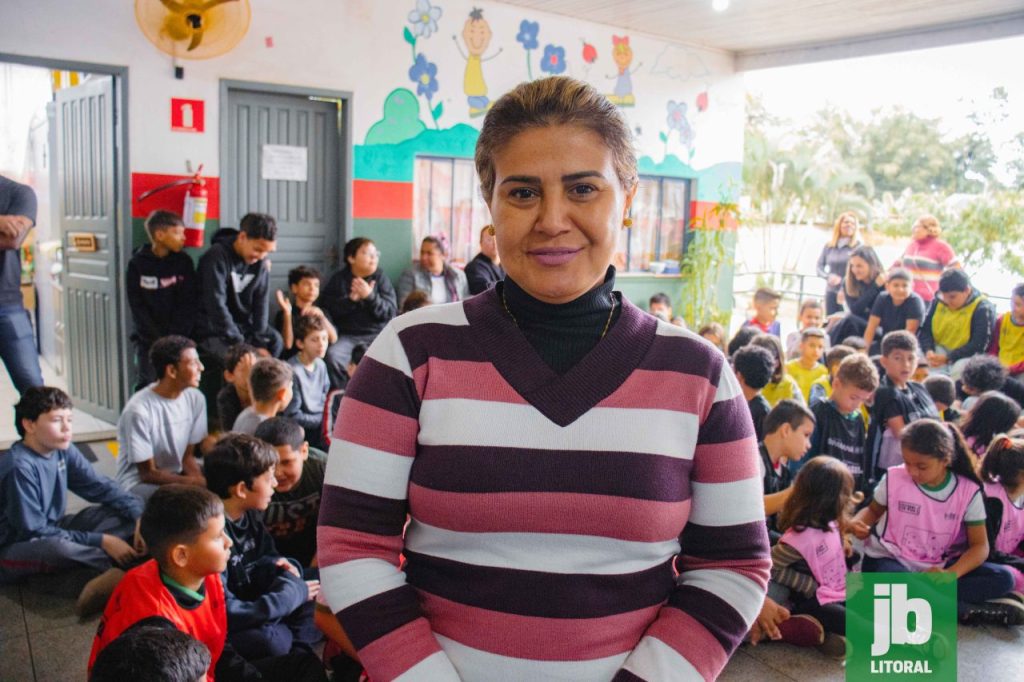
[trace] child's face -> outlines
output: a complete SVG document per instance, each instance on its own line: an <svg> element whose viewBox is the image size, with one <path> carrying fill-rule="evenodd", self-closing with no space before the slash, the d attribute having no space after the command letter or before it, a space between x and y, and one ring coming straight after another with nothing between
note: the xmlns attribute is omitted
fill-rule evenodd
<svg viewBox="0 0 1024 682"><path fill-rule="evenodd" d="M868 391L857 387L857 386L843 382L840 378L836 377L833 381L833 388L832 399L840 413L844 415L849 415L860 409L863 404L871 397L873 391Z"/></svg>
<svg viewBox="0 0 1024 682"><path fill-rule="evenodd" d="M889 294L894 304L899 305L903 303L909 296L911 289L910 282L904 279L890 279L886 285L886 290Z"/></svg>
<svg viewBox="0 0 1024 682"><path fill-rule="evenodd" d="M311 332L297 344L300 351L312 358L321 358L325 357L329 342L326 330L322 330Z"/></svg>
<svg viewBox="0 0 1024 682"><path fill-rule="evenodd" d="M821 358L824 352L824 339L817 337L809 337L801 342L800 347L802 358L806 361L818 362Z"/></svg>
<svg viewBox="0 0 1024 682"><path fill-rule="evenodd" d="M905 447L901 451L905 467L914 482L919 485L936 486L942 483L947 475L948 465L947 461L915 452Z"/></svg>
<svg viewBox="0 0 1024 682"><path fill-rule="evenodd" d="M313 302L319 297L320 287L320 281L318 278L308 277L290 286L290 290L297 301L307 302Z"/></svg>
<svg viewBox="0 0 1024 682"><path fill-rule="evenodd" d="M235 251L246 264L251 265L266 258L268 255L276 250L276 241L261 239L249 238L244 232L240 232L235 243Z"/></svg>
<svg viewBox="0 0 1024 682"><path fill-rule="evenodd" d="M777 316L780 303L776 298L768 301L759 302L755 301L754 306L758 320L766 323L773 322Z"/></svg>
<svg viewBox="0 0 1024 682"><path fill-rule="evenodd" d="M185 227L182 225L178 225L154 231L152 238L155 243L174 253L180 252L184 248L185 240Z"/></svg>
<svg viewBox="0 0 1024 682"><path fill-rule="evenodd" d="M660 302L654 302L649 304L649 313L665 321L670 321L672 317L672 307Z"/></svg>
<svg viewBox="0 0 1024 682"><path fill-rule="evenodd" d="M282 389L278 389L284 393L280 393L280 397L279 399L281 403L282 409L288 406L291 402L293 398L293 389L292 382L288 382Z"/></svg>
<svg viewBox="0 0 1024 682"><path fill-rule="evenodd" d="M57 450L65 450L70 446L72 439L72 409L60 408L43 413L34 421L23 419L22 423L27 435L33 437L46 452Z"/></svg>
<svg viewBox="0 0 1024 682"><path fill-rule="evenodd" d="M921 383L929 376L928 366L924 363L920 363L920 358L918 364L912 376L912 380Z"/></svg>
<svg viewBox="0 0 1024 682"><path fill-rule="evenodd" d="M308 457L308 443L304 443L297 451L287 444L275 447L279 457L274 473L276 481L275 492L280 493L289 492L301 479L303 471L304 463Z"/></svg>
<svg viewBox="0 0 1024 682"><path fill-rule="evenodd" d="M199 359L196 348L186 348L182 353L177 364L173 367L174 377L182 386L197 388L200 383L202 372L204 367Z"/></svg>
<svg viewBox="0 0 1024 682"><path fill-rule="evenodd" d="M784 435L783 444L783 456L792 461L797 461L802 459L811 446L811 437L814 431L814 424L810 419L805 419L798 428L793 429L787 425L780 427L789 431Z"/></svg>
<svg viewBox="0 0 1024 682"><path fill-rule="evenodd" d="M255 510L262 511L267 509L273 495L277 482L275 475L275 467L271 467L260 475L254 478L252 486L248 488L243 482L240 487L245 491L244 506L245 510Z"/></svg>
<svg viewBox="0 0 1024 682"><path fill-rule="evenodd" d="M952 310L958 310L964 306L971 294L971 290L967 290L954 292L940 292L939 296L944 303Z"/></svg>
<svg viewBox="0 0 1024 682"><path fill-rule="evenodd" d="M1024 323L1024 297L1018 296L1012 296L1011 302L1012 302L1011 314L1014 320L1020 323Z"/></svg>
<svg viewBox="0 0 1024 682"><path fill-rule="evenodd" d="M815 307L804 308L799 320L801 329L818 328L822 326L823 312L821 308Z"/></svg>
<svg viewBox="0 0 1024 682"><path fill-rule="evenodd" d="M710 342L717 347L721 347L722 339L718 335L713 332L707 331L701 336Z"/></svg>
<svg viewBox="0 0 1024 682"><path fill-rule="evenodd" d="M251 353L247 353L240 358L233 371L225 370L225 379L229 382L234 385L237 390L248 392L248 383L252 367L256 360L255 354Z"/></svg>
<svg viewBox="0 0 1024 682"><path fill-rule="evenodd" d="M223 513L208 519L206 528L193 543L187 545L187 562L184 567L196 577L222 573L226 569L232 544L231 540L224 531L225 527L225 519Z"/></svg>
<svg viewBox="0 0 1024 682"><path fill-rule="evenodd" d="M917 368L917 352L910 350L897 349L890 352L889 355L883 355L880 361L888 377L898 385L902 386L912 379L913 374Z"/></svg>

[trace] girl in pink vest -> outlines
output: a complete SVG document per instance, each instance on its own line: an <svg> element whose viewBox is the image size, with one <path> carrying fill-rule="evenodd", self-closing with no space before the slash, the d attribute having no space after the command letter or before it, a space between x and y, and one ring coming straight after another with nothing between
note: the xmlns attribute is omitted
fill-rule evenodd
<svg viewBox="0 0 1024 682"><path fill-rule="evenodd" d="M958 599L961 623L1024 624L1024 605L992 602L1013 590L1013 576L1007 567L988 562L989 544L986 531L984 499L973 456L956 426L929 419L920 419L905 427L900 438L904 465L890 467L877 486L872 502L855 517L852 525L856 535L866 540L863 570L867 572L942 572L956 574L958 581Z"/></svg>
<svg viewBox="0 0 1024 682"><path fill-rule="evenodd" d="M845 615L847 559L852 552L846 546L842 532L847 525L855 483L852 474L841 460L822 455L812 459L802 467L794 482L790 496L778 519L778 527L785 531L772 551L773 564L772 580L790 588L793 601L790 620L809 619L822 626L823 638L819 650L841 659L845 654ZM780 627L785 641L786 620Z"/></svg>
<svg viewBox="0 0 1024 682"><path fill-rule="evenodd" d="M1024 530L1024 439L1010 437L1001 433L992 440L982 466L981 473L984 484L990 543L992 547L990 560L1006 566L1014 576L1014 593L1010 598L1020 601L1024 600Z"/></svg>

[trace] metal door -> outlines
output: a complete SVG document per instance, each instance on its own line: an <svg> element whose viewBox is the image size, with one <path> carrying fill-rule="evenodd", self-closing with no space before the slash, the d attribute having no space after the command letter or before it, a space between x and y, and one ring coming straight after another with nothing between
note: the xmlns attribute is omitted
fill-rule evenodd
<svg viewBox="0 0 1024 682"><path fill-rule="evenodd" d="M56 147L54 158L57 169L58 221L63 247L63 268L62 277L65 330L65 356L69 390L78 407L93 415L111 422L116 421L123 403L121 365L122 350L118 311L118 287L120 268L117 244L118 213L116 191L114 95L114 82L111 76L92 77L77 87L58 90L56 94Z"/></svg>
<svg viewBox="0 0 1024 682"><path fill-rule="evenodd" d="M271 287L287 290L287 271L300 264L316 267L327 277L337 267L340 232L341 157L340 102L293 95L263 93L232 88L228 90L228 124L221 134L227 136L226 157L221 160L221 217L223 226L236 227L247 212L264 212L276 217L278 225L277 251L272 256ZM262 172L263 144L306 147L307 169L305 181L264 179Z"/></svg>

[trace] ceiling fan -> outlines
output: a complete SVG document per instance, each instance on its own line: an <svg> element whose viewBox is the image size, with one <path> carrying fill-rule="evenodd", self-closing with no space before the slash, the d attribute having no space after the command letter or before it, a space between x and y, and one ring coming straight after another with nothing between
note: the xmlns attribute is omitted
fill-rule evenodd
<svg viewBox="0 0 1024 682"><path fill-rule="evenodd" d="M135 0L135 15L140 28L149 41L163 52L175 58L206 59L222 55L237 46L247 32L251 18L250 0Z"/></svg>

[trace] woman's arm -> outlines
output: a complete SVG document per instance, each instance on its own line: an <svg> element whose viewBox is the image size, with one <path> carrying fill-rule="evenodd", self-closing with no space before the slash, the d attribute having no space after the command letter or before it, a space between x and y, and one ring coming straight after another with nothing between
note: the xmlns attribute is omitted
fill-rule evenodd
<svg viewBox="0 0 1024 682"><path fill-rule="evenodd" d="M356 650L369 675L375 680L407 679L458 680L458 674L445 654L420 609L417 595L399 568L408 509L409 474L416 452L420 403L409 360L393 326L387 326L373 344L348 388L340 409L326 469L317 536L318 556L324 595Z"/></svg>
<svg viewBox="0 0 1024 682"><path fill-rule="evenodd" d="M715 402L699 427L691 477L691 509L689 519L680 537L681 551L676 564L680 572L675 589L626 661L616 680L714 679L722 670L736 647L746 635L762 608L771 566L762 499L762 483L759 475L758 454L751 417L737 382L726 366L725 371L720 367Z"/></svg>

